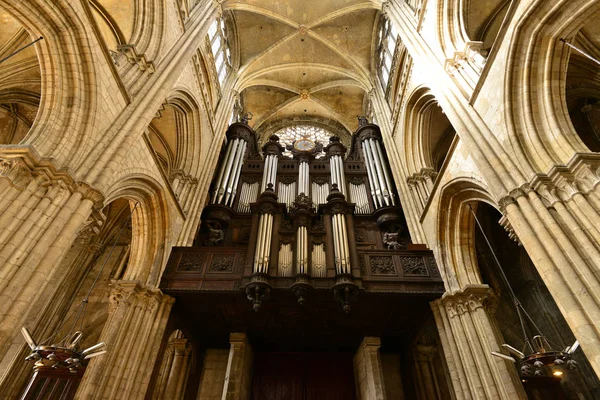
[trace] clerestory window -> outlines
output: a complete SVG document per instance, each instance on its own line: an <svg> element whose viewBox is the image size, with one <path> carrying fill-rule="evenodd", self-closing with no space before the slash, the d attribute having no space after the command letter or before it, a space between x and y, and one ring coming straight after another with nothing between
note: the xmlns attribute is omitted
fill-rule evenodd
<svg viewBox="0 0 600 400"><path fill-rule="evenodd" d="M396 49L396 44L398 40L398 32L396 28L389 19L384 19L381 24L378 36L378 52L379 50L378 59L378 67L379 77L384 90L385 91L388 85L390 76L392 72L392 68L393 60Z"/></svg>
<svg viewBox="0 0 600 400"><path fill-rule="evenodd" d="M209 28L208 33L208 37L212 54L214 58L218 79L221 86L222 86L231 68L231 55L228 43L225 24L222 18L217 18Z"/></svg>

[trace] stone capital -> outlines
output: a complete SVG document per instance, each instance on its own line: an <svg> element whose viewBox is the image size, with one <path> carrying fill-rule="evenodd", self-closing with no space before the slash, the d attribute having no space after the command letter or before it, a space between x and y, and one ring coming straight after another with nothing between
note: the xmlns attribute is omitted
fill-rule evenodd
<svg viewBox="0 0 600 400"><path fill-rule="evenodd" d="M450 293L448 292L443 295L440 301L448 311L450 318L464 314L474 312L479 309L484 309L492 314L495 310L498 303L498 299L496 295L488 285L482 284L470 284L465 286L460 290Z"/></svg>
<svg viewBox="0 0 600 400"><path fill-rule="evenodd" d="M112 280L110 284L110 312L123 305L137 305L146 308L152 309L161 303L172 304L176 301L174 298L165 294L159 289L153 286L144 284L139 281L116 280Z"/></svg>

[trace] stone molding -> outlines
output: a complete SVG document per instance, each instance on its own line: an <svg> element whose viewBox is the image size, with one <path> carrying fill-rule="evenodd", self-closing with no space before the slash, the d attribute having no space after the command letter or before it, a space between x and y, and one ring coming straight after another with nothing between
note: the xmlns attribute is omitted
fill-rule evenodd
<svg viewBox="0 0 600 400"><path fill-rule="evenodd" d="M543 199L547 207L551 207L558 202L565 202L571 200L576 194L586 195L595 190L600 186L600 154L594 153L576 153L570 161L565 165L554 165L547 174L539 173L535 174L529 183L525 183L514 189L498 200L498 204L502 213L505 213L506 207L510 204L515 203L520 196L524 196L528 194L533 190Z"/></svg>
<svg viewBox="0 0 600 400"><path fill-rule="evenodd" d="M495 313L498 303L498 297L488 285L484 284L468 284L461 289L451 293L446 292L439 301L443 304L447 311L450 318L477 311L479 309L483 309L487 311L491 314Z"/></svg>
<svg viewBox="0 0 600 400"><path fill-rule="evenodd" d="M128 62L133 65L137 66L139 70L147 72L151 74L155 72L156 69L152 61L147 60L146 56L142 53L138 53L136 49L135 44L126 44L117 46L118 53L124 55ZM118 62L118 55L115 61L115 65L119 65Z"/></svg>
<svg viewBox="0 0 600 400"><path fill-rule="evenodd" d="M162 303L173 304L176 300L172 297L165 294L160 290L152 286L143 284L139 281L112 280L110 284L109 307L109 312L112 313L122 304L126 305L139 304L145 305L149 309L154 309L157 305Z"/></svg>
<svg viewBox="0 0 600 400"><path fill-rule="evenodd" d="M80 193L84 199L93 201L95 211L103 208L105 197L103 193L91 187L91 185L82 181L76 181L67 170L61 168L57 168L51 159L43 158L38 155L32 147L28 146L20 146L18 147L4 148L0 150L0 179L4 178L14 187L19 190L23 190L35 179L41 179L41 186L56 186L58 191L68 190L72 193ZM54 193L48 193L49 196Z"/></svg>

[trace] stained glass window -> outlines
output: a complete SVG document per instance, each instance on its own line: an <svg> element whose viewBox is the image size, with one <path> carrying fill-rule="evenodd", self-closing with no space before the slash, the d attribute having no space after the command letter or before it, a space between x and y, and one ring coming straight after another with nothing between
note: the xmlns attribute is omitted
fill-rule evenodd
<svg viewBox="0 0 600 400"><path fill-rule="evenodd" d="M309 125L294 125L283 128L275 133L279 138L282 145L286 148L283 154L290 157L292 156L291 150L287 150L288 145L292 146L294 142L303 138L309 139L316 143L320 143L325 147L329 142L329 138L335 135L330 132L320 127ZM318 158L323 158L326 154L322 152L315 157Z"/></svg>

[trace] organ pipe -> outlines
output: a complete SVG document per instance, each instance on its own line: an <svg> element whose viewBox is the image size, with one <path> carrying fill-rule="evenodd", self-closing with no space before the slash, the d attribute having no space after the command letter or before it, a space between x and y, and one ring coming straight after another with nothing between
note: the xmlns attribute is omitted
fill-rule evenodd
<svg viewBox="0 0 600 400"><path fill-rule="evenodd" d="M375 147L382 167L387 188L390 198L392 205L395 205L395 198L394 194L393 185L389 173L388 168L386 168L386 161L384 157L383 152L381 148L381 144L379 141L375 141Z"/></svg>
<svg viewBox="0 0 600 400"><path fill-rule="evenodd" d="M273 185L273 188L275 188L276 171L277 171L278 156L270 154L265 157L265 167L263 173L263 178L261 186L261 193L265 191L269 183Z"/></svg>
<svg viewBox="0 0 600 400"><path fill-rule="evenodd" d="M279 254L278 271L280 276L291 277L292 275L292 245L288 243L289 244L283 244L280 249Z"/></svg>
<svg viewBox="0 0 600 400"><path fill-rule="evenodd" d="M314 245L312 252L312 266L311 275L315 277L326 277L326 260L325 262L326 257L324 248L324 244Z"/></svg>
<svg viewBox="0 0 600 400"><path fill-rule="evenodd" d="M331 179L332 184L337 184L339 190L346 196L347 196L345 181L345 177L342 158L338 155L334 155L330 157Z"/></svg>
<svg viewBox="0 0 600 400"><path fill-rule="evenodd" d="M235 197L247 146L247 142L240 138L235 138L229 141L226 152L225 159L219 171L216 182L215 191L213 192L212 201L213 204L224 204L232 207Z"/></svg>

